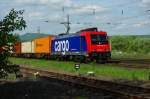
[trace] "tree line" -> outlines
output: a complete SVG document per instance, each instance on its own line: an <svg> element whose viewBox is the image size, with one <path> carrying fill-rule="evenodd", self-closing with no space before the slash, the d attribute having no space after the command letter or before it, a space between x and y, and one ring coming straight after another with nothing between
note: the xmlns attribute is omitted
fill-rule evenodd
<svg viewBox="0 0 150 99"><path fill-rule="evenodd" d="M137 36L113 36L110 40L112 47L112 51L118 51L130 53L134 52L137 53L149 54L150 52L150 38L143 37Z"/></svg>

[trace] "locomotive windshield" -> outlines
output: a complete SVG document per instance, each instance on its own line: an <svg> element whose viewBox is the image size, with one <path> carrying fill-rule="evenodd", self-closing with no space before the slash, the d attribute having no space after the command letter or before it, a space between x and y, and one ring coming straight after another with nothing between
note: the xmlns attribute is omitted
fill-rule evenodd
<svg viewBox="0 0 150 99"><path fill-rule="evenodd" d="M94 44L107 44L108 42L107 35L93 34L91 34L91 43Z"/></svg>

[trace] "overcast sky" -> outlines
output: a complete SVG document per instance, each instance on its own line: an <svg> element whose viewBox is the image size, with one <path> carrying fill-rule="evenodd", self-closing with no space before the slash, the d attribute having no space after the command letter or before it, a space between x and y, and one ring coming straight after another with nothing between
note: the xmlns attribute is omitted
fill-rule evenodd
<svg viewBox="0 0 150 99"><path fill-rule="evenodd" d="M18 32L17 30L17 33L24 33L37 32L37 30L40 26L40 30L42 33L57 34L64 32L65 32L65 26L59 23L66 21L66 17L68 13L70 16L71 28L71 32L75 32L81 29L89 27L98 27L99 30L107 31L109 35L124 35L128 34L132 35L135 34L139 35L144 34L150 34L150 0L0 0L0 19L1 19L7 14L8 14L11 9L14 8L18 10L25 10L24 17L27 23L27 27L24 31Z"/></svg>

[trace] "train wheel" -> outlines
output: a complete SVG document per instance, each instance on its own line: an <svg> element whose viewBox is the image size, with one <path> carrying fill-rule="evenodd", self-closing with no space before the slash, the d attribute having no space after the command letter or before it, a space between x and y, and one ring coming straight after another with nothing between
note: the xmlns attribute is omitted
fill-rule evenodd
<svg viewBox="0 0 150 99"><path fill-rule="evenodd" d="M97 58L96 63L105 64L106 62L106 60L104 59L98 59Z"/></svg>
<svg viewBox="0 0 150 99"><path fill-rule="evenodd" d="M96 59L96 63L101 63L101 64L105 63L105 58L104 60L103 54L99 54L95 59Z"/></svg>
<svg viewBox="0 0 150 99"><path fill-rule="evenodd" d="M84 61L82 62L87 63L91 62L91 59L86 57L84 57Z"/></svg>
<svg viewBox="0 0 150 99"><path fill-rule="evenodd" d="M74 62L79 62L78 57L79 56L74 56L73 59Z"/></svg>

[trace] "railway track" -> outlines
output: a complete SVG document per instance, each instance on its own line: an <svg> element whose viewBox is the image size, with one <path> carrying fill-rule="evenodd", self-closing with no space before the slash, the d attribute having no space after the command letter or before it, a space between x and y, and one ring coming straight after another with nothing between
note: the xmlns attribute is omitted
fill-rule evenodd
<svg viewBox="0 0 150 99"><path fill-rule="evenodd" d="M146 69L150 69L150 59L112 59L112 60L107 63L109 64L113 64L117 66L119 66L131 68L139 68Z"/></svg>
<svg viewBox="0 0 150 99"><path fill-rule="evenodd" d="M32 68L24 67L20 67L20 72L25 75L36 75L34 74L41 76L57 79L62 80L66 82L77 84L79 84L85 86L91 87L97 89L103 90L112 93L110 94L114 93L112 94L122 97L124 97L120 99L150 99L150 89L136 86L134 86L123 84L118 83L110 81L105 81L97 79L93 77L87 77L79 76L71 74L65 74L53 72L45 70L34 69Z"/></svg>
<svg viewBox="0 0 150 99"><path fill-rule="evenodd" d="M150 59L113 59L113 61L116 61L124 63L131 63L144 64L150 64Z"/></svg>

